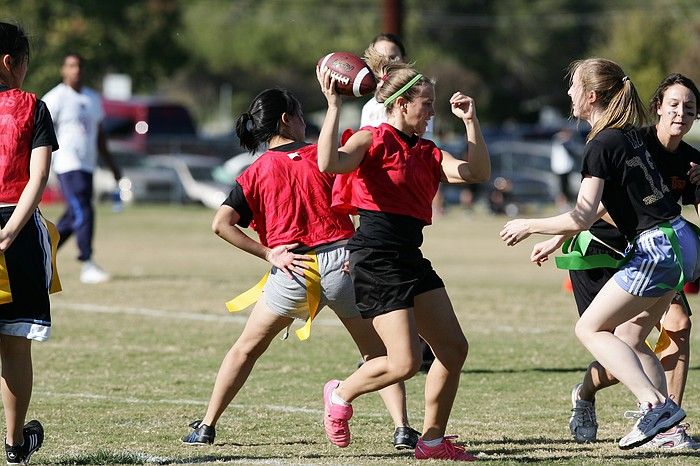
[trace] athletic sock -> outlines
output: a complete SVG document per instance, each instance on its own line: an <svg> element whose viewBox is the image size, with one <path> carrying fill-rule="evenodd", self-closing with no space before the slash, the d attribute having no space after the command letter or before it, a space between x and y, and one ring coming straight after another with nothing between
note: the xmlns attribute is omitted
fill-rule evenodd
<svg viewBox="0 0 700 466"><path fill-rule="evenodd" d="M332 391L331 398L331 403L333 404L345 406L351 406L351 404L342 399L336 392L335 389Z"/></svg>
<svg viewBox="0 0 700 466"><path fill-rule="evenodd" d="M439 438L431 440L423 440L423 442L426 446L431 447L435 447L442 443L444 439L444 437L439 437Z"/></svg>

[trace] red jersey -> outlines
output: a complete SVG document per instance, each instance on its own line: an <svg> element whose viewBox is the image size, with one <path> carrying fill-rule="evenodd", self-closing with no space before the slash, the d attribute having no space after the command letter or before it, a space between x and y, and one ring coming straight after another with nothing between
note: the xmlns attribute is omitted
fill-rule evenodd
<svg viewBox="0 0 700 466"><path fill-rule="evenodd" d="M0 203L15 204L19 201L20 196L29 180L29 170L31 149L34 127L34 114L37 100L35 95L15 88L0 92Z"/></svg>
<svg viewBox="0 0 700 466"><path fill-rule="evenodd" d="M309 145L290 152L283 152L269 150L261 155L237 180L242 187L247 202L253 214L253 220L250 225L258 234L262 244L269 247L298 242L306 246L310 247L350 238L354 232L354 227L348 215L335 212L330 209L331 193L335 175L320 173L317 164L317 145Z"/></svg>
<svg viewBox="0 0 700 466"><path fill-rule="evenodd" d="M411 148L392 125L384 123L377 127L365 127L361 129L372 132L372 143L359 167L351 173L338 175L334 184L332 208L338 212L355 214L360 209L411 216L428 224L432 223L432 201L438 189L441 177L441 169L442 153L432 141L421 138ZM347 131L343 134L343 144L351 133Z"/></svg>

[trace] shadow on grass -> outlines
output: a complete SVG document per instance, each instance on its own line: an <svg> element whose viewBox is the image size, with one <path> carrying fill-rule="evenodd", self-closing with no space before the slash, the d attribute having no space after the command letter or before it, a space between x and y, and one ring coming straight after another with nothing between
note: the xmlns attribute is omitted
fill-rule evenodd
<svg viewBox="0 0 700 466"><path fill-rule="evenodd" d="M577 446L577 450L583 447L585 448L589 446L593 448L595 444L576 444L573 440L566 438L562 438L554 439L550 437L538 437L514 439L505 437L500 439L484 440L479 440L469 441L469 448L475 449L474 448L480 445L501 445L505 444L512 445L536 446L537 445L566 445ZM606 442L606 440L601 440L598 442Z"/></svg>
<svg viewBox="0 0 700 466"><path fill-rule="evenodd" d="M279 445L277 446L286 445L290 446L297 445L310 445L327 444L327 441L319 441L315 441L304 439L295 440L275 442L255 443L222 442L216 442L213 446L222 447L226 446L245 447L251 447L272 446Z"/></svg>
<svg viewBox="0 0 700 466"><path fill-rule="evenodd" d="M500 374L523 373L530 373L534 372L541 373L585 373L587 367L561 368L548 368L532 367L530 368L519 368L487 369L464 369L460 372L464 374Z"/></svg>
<svg viewBox="0 0 700 466"><path fill-rule="evenodd" d="M698 457L697 453L692 451L680 452L665 452L661 453L654 451L613 454L590 455L584 454L583 456L579 450L573 450L566 454L544 454L538 457L530 453L520 454L525 452L513 449L497 449L490 451L481 451L472 449L471 452L478 455L480 460L507 462L528 463L545 463L549 464L559 461L566 462L577 459L586 462L582 464L603 464L608 461L617 461L653 460L658 464L662 464L663 459L682 458L686 457L697 459Z"/></svg>
<svg viewBox="0 0 700 466"><path fill-rule="evenodd" d="M491 369L482 369L478 368L472 369L464 369L460 372L463 374L505 374L528 373L585 373L587 367L552 368L540 367L531 367L529 368L513 368ZM700 366L688 367L688 371L695 371L700 370Z"/></svg>
<svg viewBox="0 0 700 466"><path fill-rule="evenodd" d="M541 437L515 439L505 438L496 440L474 441L464 447L483 460L500 461L512 461L520 463L533 463L565 461L577 458L590 460L591 463L618 460L641 460L691 457L697 459L698 455L696 451L687 450L683 451L677 451L641 449L625 452L595 454L602 449L616 444L618 439L601 439L595 444L578 444L569 439L556 439ZM552 449L554 454L533 455L530 450L539 448ZM491 446L492 448L479 448L482 446ZM497 445L503 445L498 449ZM526 447L522 449L517 446Z"/></svg>
<svg viewBox="0 0 700 466"><path fill-rule="evenodd" d="M63 465L101 465L156 464L160 465L179 464L223 463L232 462L283 462L291 457L277 456L245 455L224 455L206 454L199 456L191 456L175 458L161 457L139 452L111 452L103 450L82 455L73 455L64 457L52 462L52 464ZM404 453L395 452L393 453L372 453L342 456L333 453L325 454L312 454L293 456L295 460L301 459L312 460L324 460L335 459L352 464L353 457L358 460L377 459L378 461L384 459L400 459L408 455ZM261 445L247 445L250 446L265 446L274 444L263 444ZM300 442L287 442L291 444Z"/></svg>

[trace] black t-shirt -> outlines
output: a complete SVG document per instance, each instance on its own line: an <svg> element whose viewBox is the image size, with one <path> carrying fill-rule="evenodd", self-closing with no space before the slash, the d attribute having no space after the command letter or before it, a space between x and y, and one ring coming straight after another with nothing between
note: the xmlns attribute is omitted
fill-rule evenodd
<svg viewBox="0 0 700 466"><path fill-rule="evenodd" d="M360 218L360 226L348 243L348 250L354 250L365 248L393 250L409 249L420 247L423 241L422 230L426 224L422 221L410 216L362 209L358 209L358 214Z"/></svg>
<svg viewBox="0 0 700 466"><path fill-rule="evenodd" d="M688 174L691 161L700 164L700 152L682 140L675 153L668 151L661 144L658 139L655 125L642 130L648 150L674 200L685 205L697 205L700 201L700 186L691 183Z"/></svg>
<svg viewBox="0 0 700 466"><path fill-rule="evenodd" d="M232 189L227 197L222 204L233 208L240 216L240 220L236 224L245 228L249 226L253 218L253 214L246 199L241 185L235 180Z"/></svg>
<svg viewBox="0 0 700 466"><path fill-rule="evenodd" d="M628 244L627 240L616 227L601 219L600 219L591 226L589 230L591 234L605 245L615 249L608 251L604 251L614 256L615 251L624 252L626 251Z"/></svg>
<svg viewBox="0 0 700 466"><path fill-rule="evenodd" d="M31 149L34 149L38 147L50 146L53 152L58 149L58 142L56 137L52 120L50 113L44 102L38 99L37 100L34 112L34 131L32 141ZM4 85L0 84L0 92L2 92L11 89Z"/></svg>
<svg viewBox="0 0 700 466"><path fill-rule="evenodd" d="M620 129L606 128L598 133L585 147L582 175L602 178L605 182L601 201L621 232L630 242L639 234L659 224L672 219L680 214L681 208L672 198L653 162L644 142L643 136L638 128Z"/></svg>

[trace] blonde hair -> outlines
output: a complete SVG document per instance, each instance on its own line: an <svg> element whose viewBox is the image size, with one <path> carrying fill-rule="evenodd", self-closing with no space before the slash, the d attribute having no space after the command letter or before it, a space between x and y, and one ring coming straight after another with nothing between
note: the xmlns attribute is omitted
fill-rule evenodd
<svg viewBox="0 0 700 466"><path fill-rule="evenodd" d="M375 49L373 44L372 44L365 50L364 57L367 64L374 74L380 84L375 93L375 98L378 102L383 103L412 80L419 74L415 69L412 63L405 63L391 60L386 56L380 53ZM435 81L431 78L422 76L411 87L401 94L406 100L411 101L418 96L420 87L429 85L434 87ZM387 113L391 112L396 101L395 100L387 105L386 109Z"/></svg>
<svg viewBox="0 0 700 466"><path fill-rule="evenodd" d="M573 82L574 74L578 70L584 95L592 91L596 93L596 102L604 112L594 124L587 138L588 142L605 128L622 128L630 125L638 127L647 124L649 120L645 107L640 98L633 83L618 64L610 60L601 58L591 58L572 62L568 70L569 82Z"/></svg>

